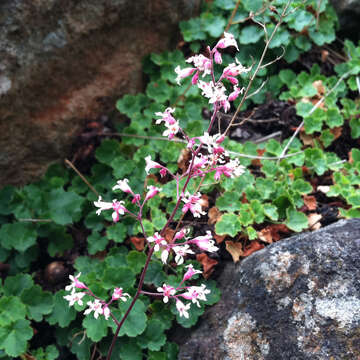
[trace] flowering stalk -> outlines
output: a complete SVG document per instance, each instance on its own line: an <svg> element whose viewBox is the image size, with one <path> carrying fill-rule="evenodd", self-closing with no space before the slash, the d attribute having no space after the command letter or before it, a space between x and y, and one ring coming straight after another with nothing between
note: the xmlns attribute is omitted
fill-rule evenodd
<svg viewBox="0 0 360 360"><path fill-rule="evenodd" d="M159 253L162 263L167 264L170 254L174 253L174 259L177 265L183 264L187 256L194 254L194 248L209 252L214 252L218 250L210 232L193 238L189 237L186 229L179 230L183 217L187 214L191 214L195 219L206 215L199 189L206 174L213 173L215 181L219 181L223 177L237 177L242 175L245 169L237 159L231 159L229 154L222 145L227 129L224 134L210 135L216 116L221 108L225 113L231 108L231 103L240 96L245 89L239 87L239 75L248 73L251 69L243 67L238 60L224 68L219 80L215 79L214 65L222 65L222 58L221 51L226 48L233 47L239 50L236 40L232 34L225 32L223 38L219 40L213 49L207 47L207 56L200 54L191 57L185 61L193 66L181 69L178 65L175 69L178 85L185 78L191 76L191 84L199 87L202 93L213 107L213 111L207 131L202 136L190 138L182 128L178 120L174 118L175 109L169 107L163 112L155 113L156 119L155 123L166 128L162 134L171 141L176 139L176 135L184 138L191 155L191 159L187 168L182 174L174 174L164 165L152 160L150 156L145 157L146 165L145 170L147 174L153 169L158 170L161 177L168 175L176 182L176 204L161 231L147 237L143 224L143 209L145 204L163 190L154 186L147 186L148 191L142 199L141 194L135 194L128 183L127 179L119 180L113 188L114 191L119 190L132 197L132 203L139 208L137 213L132 212L127 209L124 201L119 201L115 199L111 202L104 202L100 195L94 205L98 208L96 212L99 216L102 211L111 210L113 222L118 222L122 216L129 215L138 221L149 246L145 263L140 276L136 292L127 310L119 322L111 312L110 305L115 301L126 301L131 297L120 288L115 288L109 301L107 302L95 296L87 286L79 280L80 274L76 276L70 276L71 284L65 288L72 292L64 297L72 307L75 303L83 305L82 298L87 294L96 300L87 302L88 307L83 314L87 315L92 314L96 318L103 316L107 319L111 316L117 326L115 333L106 358L110 360L113 349L120 330L141 294L156 297L162 297L164 303L174 300L179 316L189 317L189 310L192 304L200 305L199 301L206 301L206 295L210 293L204 284L200 286L189 286L185 283L201 271L194 269L192 265L186 265L187 270L180 283L175 287L165 284L157 289L156 293L143 290L145 276L154 252ZM182 204L182 215L176 226L174 237L167 242L164 238L166 231L174 221L175 214ZM200 177L200 182L193 194L188 191L190 181ZM232 87L232 91L228 95L226 85ZM241 101L242 104L248 91L248 87ZM201 80L210 75L210 81ZM180 187L180 181L185 179L184 185Z"/></svg>

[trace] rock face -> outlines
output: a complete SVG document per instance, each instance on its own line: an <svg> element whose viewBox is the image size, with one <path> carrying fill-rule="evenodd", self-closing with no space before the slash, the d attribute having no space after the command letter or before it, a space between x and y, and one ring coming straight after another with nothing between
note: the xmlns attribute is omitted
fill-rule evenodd
<svg viewBox="0 0 360 360"><path fill-rule="evenodd" d="M356 42L359 40L360 28L359 20L360 16L360 0L329 0L334 7L339 17L340 25L340 33L345 37L351 38Z"/></svg>
<svg viewBox="0 0 360 360"><path fill-rule="evenodd" d="M141 68L141 61L145 54L175 48L178 35L178 21L198 15L200 0L36 0L1 0L0 5L0 106L0 186L6 184L23 184L41 175L49 163L64 158L85 118L94 120L106 106L113 110L116 98L126 93L135 93L144 89Z"/></svg>
<svg viewBox="0 0 360 360"><path fill-rule="evenodd" d="M341 221L315 232L298 235L274 244L248 257L239 265L228 264L217 282L222 289L222 300L206 312L199 326L183 343L180 348L179 360L319 360L360 359L360 218L346 221Z"/></svg>

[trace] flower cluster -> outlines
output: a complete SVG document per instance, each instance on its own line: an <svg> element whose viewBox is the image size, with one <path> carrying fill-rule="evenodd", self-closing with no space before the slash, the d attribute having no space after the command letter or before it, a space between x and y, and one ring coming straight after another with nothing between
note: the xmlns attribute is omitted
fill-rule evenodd
<svg viewBox="0 0 360 360"><path fill-rule="evenodd" d="M157 291L162 294L164 303L168 303L169 299L174 299L176 302L176 307L179 313L179 315L188 318L189 316L188 310L190 309L191 303L185 305L181 299L189 300L193 303L200 307L199 300L203 301L207 301L206 295L210 293L210 289L209 291L203 283L201 286L183 286L184 282L190 279L196 274L201 274L202 272L194 269L191 264L186 266L187 270L183 277L181 283L175 288L169 285L165 284L161 287L157 287Z"/></svg>
<svg viewBox="0 0 360 360"><path fill-rule="evenodd" d="M70 307L76 303L81 306L83 306L82 298L86 295L90 295L96 299L93 301L88 301L87 304L88 308L84 311L84 315L87 315L93 312L94 317L97 319L100 315L104 316L106 320L109 319L111 312L109 306L112 302L120 299L125 302L131 296L127 293L124 293L122 288L115 288L110 301L106 303L106 302L96 297L86 285L78 280L81 274L80 272L77 276L70 275L71 284L65 287L65 291L72 291L69 295L64 296L64 299L68 301ZM76 289L85 289L85 292L76 292Z"/></svg>

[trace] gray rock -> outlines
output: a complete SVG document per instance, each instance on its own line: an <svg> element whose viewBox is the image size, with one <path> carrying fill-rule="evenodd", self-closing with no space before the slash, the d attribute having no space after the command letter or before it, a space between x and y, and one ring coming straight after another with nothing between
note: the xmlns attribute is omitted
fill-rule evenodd
<svg viewBox="0 0 360 360"><path fill-rule="evenodd" d="M183 339L178 359L183 360L318 360L360 359L360 219L343 220L312 233L300 234L273 244L264 249L253 254L237 265L227 264L223 273L217 281L222 290L222 298L219 303L207 310L199 325L187 338Z"/></svg>
<svg viewBox="0 0 360 360"><path fill-rule="evenodd" d="M145 86L141 70L143 57L148 54L175 48L179 39L179 21L198 15L200 0L0 0L0 9L0 186L7 184L21 185L33 180L43 174L49 164L67 157L72 144L87 120L92 121L105 112L115 111L115 101L124 94L142 92Z"/></svg>

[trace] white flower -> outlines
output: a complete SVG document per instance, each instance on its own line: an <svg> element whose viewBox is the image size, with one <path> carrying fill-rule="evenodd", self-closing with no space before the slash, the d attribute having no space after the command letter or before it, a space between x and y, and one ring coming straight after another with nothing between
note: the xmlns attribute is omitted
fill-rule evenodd
<svg viewBox="0 0 360 360"><path fill-rule="evenodd" d="M112 214L113 221L116 222L119 220L119 215L123 215L124 214L126 209L122 204L124 204L124 201L117 201L115 198L112 203L108 202L103 202L101 196L99 196L98 201L94 201L94 205L99 208L96 212L97 215L100 215L102 211L112 209L115 211Z"/></svg>
<svg viewBox="0 0 360 360"><path fill-rule="evenodd" d="M129 180L125 178L125 179L117 181L117 185L115 185L112 189L112 190L116 190L119 189L124 192L126 193L130 193L132 194L133 192L128 184L128 182Z"/></svg>
<svg viewBox="0 0 360 360"><path fill-rule="evenodd" d="M213 103L225 101L227 100L227 97L225 93L226 89L222 83L218 83L215 87L212 82L207 83L203 81L199 80L198 85L198 86L202 91L202 95L208 98L209 98L209 103Z"/></svg>
<svg viewBox="0 0 360 360"><path fill-rule="evenodd" d="M224 38L220 39L215 48L225 48L230 46L234 46L239 52L239 49L236 41L234 37L231 33L224 32Z"/></svg>
<svg viewBox="0 0 360 360"><path fill-rule="evenodd" d="M69 275L69 279L71 280L71 284L66 286L65 289L67 291L75 291L75 288L83 289L87 289L86 285L78 280L78 279L81 275L81 271L77 276Z"/></svg>
<svg viewBox="0 0 360 360"><path fill-rule="evenodd" d="M119 299L125 302L128 300L126 299L131 297L130 296L128 293L124 293L122 288L115 288L113 292L112 299L113 300L117 300Z"/></svg>
<svg viewBox="0 0 360 360"><path fill-rule="evenodd" d="M151 155L150 155L146 157L145 156L146 165L145 170L148 175L150 170L150 169L157 168L162 168L162 166L160 164L156 162L151 160Z"/></svg>
<svg viewBox="0 0 360 360"><path fill-rule="evenodd" d="M186 256L188 254L194 254L194 252L193 251L189 249L189 245L185 245L174 246L173 248L173 252L174 251L176 255L175 258L175 262L179 265L181 265L184 261L184 256Z"/></svg>
<svg viewBox="0 0 360 360"><path fill-rule="evenodd" d="M81 306L83 305L82 297L86 295L86 294L81 292L77 292L77 294L74 290L70 295L63 296L63 298L67 300L69 302L69 306L73 306L76 303Z"/></svg>
<svg viewBox="0 0 360 360"><path fill-rule="evenodd" d="M205 288L207 287L203 284L200 286L193 286L189 287L185 293L181 294L181 296L188 300L190 300L194 303L199 307L200 307L199 300L205 301L207 300L206 295L210 293L210 290Z"/></svg>
<svg viewBox="0 0 360 360"><path fill-rule="evenodd" d="M176 289L171 286L165 284L164 283L162 287L158 287L157 290L159 292L163 292L163 297L164 295L163 302L166 303L167 303L169 299L169 297L173 296L176 292Z"/></svg>
<svg viewBox="0 0 360 360"><path fill-rule="evenodd" d="M167 248L163 250L161 254L161 261L164 263L162 264L166 264L169 254L169 250Z"/></svg>
<svg viewBox="0 0 360 360"><path fill-rule="evenodd" d="M102 305L98 299L96 299L92 302L93 301L88 301L87 304L90 307L84 311L84 315L87 315L94 311L94 318L96 319L101 315L103 314L103 310Z"/></svg>
<svg viewBox="0 0 360 360"><path fill-rule="evenodd" d="M198 70L201 72L203 72L203 77L208 74L211 74L211 60L203 55L201 54L190 57L186 61L187 63L191 63L192 62L197 69Z"/></svg>
<svg viewBox="0 0 360 360"><path fill-rule="evenodd" d="M212 236L210 231L207 231L207 235L203 236L199 236L189 241L192 243L194 243L201 249L210 252L214 252L218 250L219 249L215 246L214 245L214 240L212 240Z"/></svg>
<svg viewBox="0 0 360 360"><path fill-rule="evenodd" d="M184 303L177 299L176 302L176 307L178 311L180 316L184 316L185 318L189 318L188 310L190 309L191 304L189 303L185 305Z"/></svg>
<svg viewBox="0 0 360 360"><path fill-rule="evenodd" d="M185 78L193 74L196 70L196 68L187 68L181 69L180 66L177 66L175 69L177 76L176 80L178 85L180 85L180 81L184 78Z"/></svg>
<svg viewBox="0 0 360 360"><path fill-rule="evenodd" d="M165 125L167 128L168 129L164 131L162 135L165 136L169 136L167 137L171 140L178 132L180 128L179 123L180 122L176 121L175 122L171 124L167 123L165 123Z"/></svg>
<svg viewBox="0 0 360 360"><path fill-rule="evenodd" d="M164 238L157 232L152 236L147 238L148 242L155 242L154 251L159 251L161 246L167 246L167 242L166 242L165 238Z"/></svg>

